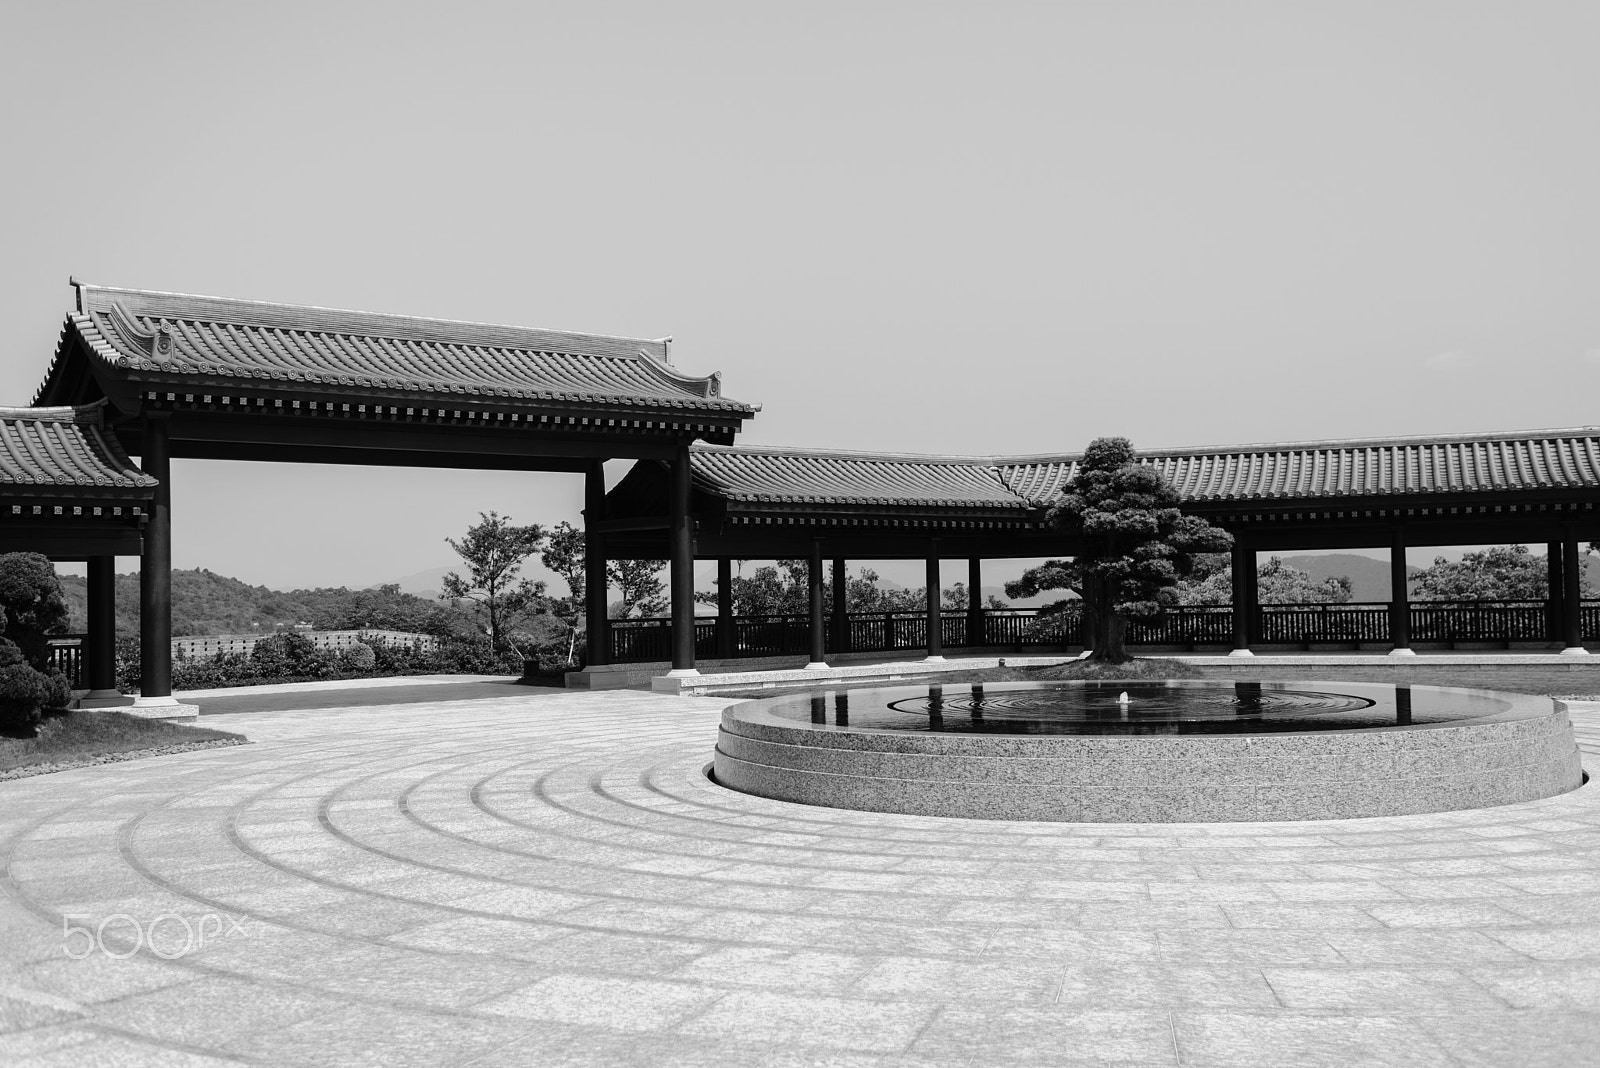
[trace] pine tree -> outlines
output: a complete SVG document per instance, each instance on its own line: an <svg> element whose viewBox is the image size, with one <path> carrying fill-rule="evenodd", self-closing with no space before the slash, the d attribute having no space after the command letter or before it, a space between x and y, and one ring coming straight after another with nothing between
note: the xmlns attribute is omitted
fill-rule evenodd
<svg viewBox="0 0 1600 1068"><path fill-rule="evenodd" d="M1066 493L1048 514L1048 521L1076 544L1078 551L1072 560L1051 560L1006 586L1009 597L1030 596L1047 589L1071 588L1082 597L1086 635L1092 661L1120 664L1131 659L1124 646L1128 621L1152 621L1178 602L1176 586L1192 566L1195 554L1224 551L1232 546L1232 536L1196 516L1182 514L1177 493L1153 468L1139 463L1127 438L1098 438L1087 447Z"/></svg>

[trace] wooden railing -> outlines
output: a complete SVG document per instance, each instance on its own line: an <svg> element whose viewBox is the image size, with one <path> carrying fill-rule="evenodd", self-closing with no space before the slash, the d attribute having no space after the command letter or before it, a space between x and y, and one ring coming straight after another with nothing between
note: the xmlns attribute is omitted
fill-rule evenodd
<svg viewBox="0 0 1600 1068"><path fill-rule="evenodd" d="M1544 602L1414 602L1410 607L1411 642L1487 643L1552 640L1550 607ZM1293 645L1382 643L1390 641L1388 603L1259 605L1256 644ZM1045 650L1083 644L1082 613L1069 609L1058 617L1042 620L1035 609L984 609L982 633L969 642L967 613L962 608L941 615L941 636L945 648L986 647ZM1161 621L1129 624L1128 645L1190 648L1233 645L1233 608L1228 605L1182 605L1169 610ZM847 643L840 650L831 615L827 621L827 651L886 652L927 648L927 619L923 612L857 612L846 616ZM809 616L779 615L733 618L735 657L805 656L809 649ZM610 658L613 663L663 662L671 659L670 619L649 618L610 621ZM708 659L718 656L716 620L696 617L696 657ZM1587 602L1580 612L1584 641L1600 640L1600 602Z"/></svg>
<svg viewBox="0 0 1600 1068"><path fill-rule="evenodd" d="M66 676L73 689L82 688L84 661L83 653L85 635L81 634L55 635L47 639L47 667Z"/></svg>

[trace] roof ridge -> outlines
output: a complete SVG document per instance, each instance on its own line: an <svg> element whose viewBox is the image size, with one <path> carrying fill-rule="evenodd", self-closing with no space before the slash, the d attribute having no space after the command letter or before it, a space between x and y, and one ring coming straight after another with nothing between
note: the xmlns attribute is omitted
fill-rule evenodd
<svg viewBox="0 0 1600 1068"><path fill-rule="evenodd" d="M1490 432L1462 432L1446 434L1394 435L1376 438L1320 439L1280 442L1263 442L1208 446L1186 446L1156 449L1136 449L1135 454L1141 457L1169 457L1248 452L1300 451L1312 449L1332 449L1347 450L1407 445L1441 445L1463 443L1489 444L1499 442L1568 437L1600 437L1600 425ZM1081 459L1081 453L1069 454L1072 460Z"/></svg>
<svg viewBox="0 0 1600 1068"><path fill-rule="evenodd" d="M696 441L690 448L696 453L751 455L817 457L868 462L925 462L957 466L994 467L1001 465L990 462L999 458L993 456L948 454L925 454L901 452L873 452L865 450L814 448L799 446L739 445L719 445Z"/></svg>
<svg viewBox="0 0 1600 1068"><path fill-rule="evenodd" d="M1462 443L1492 444L1500 442L1564 438L1600 437L1600 426L1586 426L1497 432L1391 436L1382 438L1304 440L1135 450L1135 456L1146 459L1173 459L1221 454L1290 452L1323 449L1351 450L1409 445L1444 445ZM709 454L792 456L888 463L901 462L996 468L1052 463L1071 464L1082 460L1082 452L1023 454L934 454L747 444L723 445L695 442L692 451Z"/></svg>
<svg viewBox="0 0 1600 1068"><path fill-rule="evenodd" d="M108 402L103 399L86 404L42 407L12 406L0 406L0 419L42 422L98 425L103 422L103 411Z"/></svg>
<svg viewBox="0 0 1600 1068"><path fill-rule="evenodd" d="M120 300L147 301L154 305L170 304L173 318L197 318L203 321L237 322L226 314L232 312L238 316L255 315L261 320L296 318L326 321L325 332L361 332L337 329L341 320L363 320L400 329L409 326L414 332L455 333L463 342L495 344L500 342L473 338L571 339L577 341L602 342L605 351L588 352L554 348L567 354L649 359L666 363L666 341L581 331L571 331L315 305L98 285L71 278L70 282L78 291L77 299L79 311L107 310ZM244 320L244 324L290 329L309 329L305 324ZM127 308L130 314L141 314L136 304ZM536 346L508 344L508 348L540 348Z"/></svg>

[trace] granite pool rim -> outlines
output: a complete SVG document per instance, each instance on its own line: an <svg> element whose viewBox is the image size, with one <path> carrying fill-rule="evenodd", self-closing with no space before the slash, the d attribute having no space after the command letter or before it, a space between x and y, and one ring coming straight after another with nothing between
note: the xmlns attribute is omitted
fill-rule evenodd
<svg viewBox="0 0 1600 1068"><path fill-rule="evenodd" d="M1035 735L914 731L814 724L776 716L770 709L781 704L804 708L819 694L781 695L736 703L724 710L714 760L714 781L729 789L782 801L836 808L970 818L1080 822L1230 822L1338 819L1489 807L1549 797L1580 787L1582 774L1565 704L1554 698L1462 687L1410 687L1415 691L1493 699L1506 708L1452 722L1327 730L1224 734ZM1390 684L1297 680L1263 684L1283 689L1391 688ZM927 691L925 684L849 690L886 699ZM992 688L1060 688L1081 682L983 683ZM1173 680L1173 685L1230 686L1233 680Z"/></svg>

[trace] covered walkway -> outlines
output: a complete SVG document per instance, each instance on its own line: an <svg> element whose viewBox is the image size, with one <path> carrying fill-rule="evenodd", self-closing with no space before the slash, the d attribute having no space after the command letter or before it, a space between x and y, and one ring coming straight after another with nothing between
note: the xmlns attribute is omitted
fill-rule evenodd
<svg viewBox="0 0 1600 1068"><path fill-rule="evenodd" d="M1580 657L1600 636L1600 609L1585 609L1581 594L1582 542L1600 539L1600 428L1211 447L1139 453L1175 487L1184 507L1234 535L1232 604L1185 609L1191 622L1160 624L1141 640L1160 646L1219 646L1248 657L1259 646L1334 643L1409 655L1417 641L1525 643ZM715 624L674 616L671 665L676 673L692 669L696 655L728 658L766 651L734 614L730 592L733 560L808 560L810 612L804 623L807 661L815 666L862 648L861 631L846 614L845 577L853 561L925 560L927 600L921 619L905 619L898 643L885 637L876 649L904 648L912 631L930 659L942 656L947 644L978 651L1038 652L1052 640L1018 633L1010 615L986 613L976 597L954 614L940 606L941 560L965 560L967 590L982 589L984 560L1072 556L1077 546L1050 528L1045 517L1073 479L1077 456L938 456L696 444L689 452L689 550L666 534L676 478L660 462L642 461L585 516L588 529L609 558L664 558L669 551L717 561L720 596ZM1509 606L1413 606L1407 596L1408 550L1425 546L1541 542L1548 550L1548 594L1542 602ZM1393 598L1385 605L1265 607L1258 602L1257 559L1259 553L1352 548L1388 550ZM591 662L602 671L611 658L646 660L612 637L591 645ZM590 636L606 633L608 620L591 616ZM1073 649L1073 633L1054 638L1057 648Z"/></svg>

